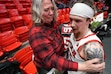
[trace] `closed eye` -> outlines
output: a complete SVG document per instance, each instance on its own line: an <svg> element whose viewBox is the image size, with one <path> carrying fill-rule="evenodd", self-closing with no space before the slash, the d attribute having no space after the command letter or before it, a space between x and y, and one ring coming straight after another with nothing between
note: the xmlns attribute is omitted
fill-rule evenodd
<svg viewBox="0 0 111 74"><path fill-rule="evenodd" d="M82 20L78 19L74 19L70 18L70 23L74 22L73 21L77 23L82 22Z"/></svg>

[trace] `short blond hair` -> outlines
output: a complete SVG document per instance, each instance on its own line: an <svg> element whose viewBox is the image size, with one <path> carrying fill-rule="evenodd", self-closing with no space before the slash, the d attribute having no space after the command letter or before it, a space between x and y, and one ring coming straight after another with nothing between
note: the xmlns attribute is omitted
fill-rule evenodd
<svg viewBox="0 0 111 74"><path fill-rule="evenodd" d="M42 14L42 10L41 5L43 1L44 0L32 0L32 18L33 22L39 24L40 25L42 20L42 16L41 16ZM57 8L54 0L51 0L54 7L54 20L56 20L57 14Z"/></svg>

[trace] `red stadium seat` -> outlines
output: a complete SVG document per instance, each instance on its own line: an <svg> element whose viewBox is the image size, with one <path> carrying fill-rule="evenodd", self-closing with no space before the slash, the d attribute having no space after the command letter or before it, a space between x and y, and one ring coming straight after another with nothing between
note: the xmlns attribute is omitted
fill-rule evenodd
<svg viewBox="0 0 111 74"><path fill-rule="evenodd" d="M25 22L29 29L30 29L30 28L32 25L32 15L31 14L27 14L22 16Z"/></svg>
<svg viewBox="0 0 111 74"><path fill-rule="evenodd" d="M4 4L5 2L6 1L0 0L0 4Z"/></svg>
<svg viewBox="0 0 111 74"><path fill-rule="evenodd" d="M30 46L28 46L17 51L12 58L22 62L24 59L23 60L21 59L23 57L23 55L27 54L27 52L30 52L31 51L31 47ZM22 61L21 61L22 60Z"/></svg>
<svg viewBox="0 0 111 74"><path fill-rule="evenodd" d="M22 3L22 4L24 8L31 7L31 4L26 2L24 3Z"/></svg>
<svg viewBox="0 0 111 74"><path fill-rule="evenodd" d="M67 12L66 13L66 8L62 8L64 9L61 9L62 15L66 14Z"/></svg>
<svg viewBox="0 0 111 74"><path fill-rule="evenodd" d="M16 5L18 10L18 11L20 15L28 14L27 9L22 7L24 6L22 4L18 4Z"/></svg>
<svg viewBox="0 0 111 74"><path fill-rule="evenodd" d="M20 4L19 0L13 0L13 2L15 5Z"/></svg>
<svg viewBox="0 0 111 74"><path fill-rule="evenodd" d="M32 0L26 0L26 2L32 3Z"/></svg>
<svg viewBox="0 0 111 74"><path fill-rule="evenodd" d="M0 59L4 54L4 53L1 47L0 48Z"/></svg>
<svg viewBox="0 0 111 74"><path fill-rule="evenodd" d="M5 5L7 9L16 9L16 5L13 3L6 3Z"/></svg>
<svg viewBox="0 0 111 74"><path fill-rule="evenodd" d="M56 11L58 12L58 16L61 16L62 15L62 11L63 10L59 9Z"/></svg>
<svg viewBox="0 0 111 74"><path fill-rule="evenodd" d="M22 16L17 16L9 18L11 19L11 22L13 22L14 28L21 27L22 26L26 26L26 24L23 19Z"/></svg>
<svg viewBox="0 0 111 74"><path fill-rule="evenodd" d="M13 3L13 0L0 0L0 3L4 4L7 3Z"/></svg>
<svg viewBox="0 0 111 74"><path fill-rule="evenodd" d="M19 16L19 13L17 9L10 9L8 10L9 14L10 17Z"/></svg>
<svg viewBox="0 0 111 74"><path fill-rule="evenodd" d="M8 12L6 8L5 4L0 4L0 18L5 18L9 17Z"/></svg>
<svg viewBox="0 0 111 74"><path fill-rule="evenodd" d="M31 7L27 7L26 9L27 9L28 14L31 14Z"/></svg>
<svg viewBox="0 0 111 74"><path fill-rule="evenodd" d="M20 41L23 42L27 41L28 40L28 36L29 28L27 26L24 26L20 27L14 29L16 30L14 30L16 35L19 35L17 36Z"/></svg>
<svg viewBox="0 0 111 74"><path fill-rule="evenodd" d="M17 38L13 31L9 31L1 33L0 34L0 45L4 52L9 52L14 50L21 46L22 44Z"/></svg>
<svg viewBox="0 0 111 74"><path fill-rule="evenodd" d="M7 32L0 33L0 39L8 36L9 35L13 34L13 31L5 31Z"/></svg>
<svg viewBox="0 0 111 74"><path fill-rule="evenodd" d="M108 18L108 12L106 11L102 12L104 13L104 19Z"/></svg>
<svg viewBox="0 0 111 74"><path fill-rule="evenodd" d="M11 12L15 12L15 16L14 14L11 14L9 15L14 17L11 17L11 20L14 26L14 29L15 33L20 41L23 42L27 41L28 39L28 33L29 29L28 26L25 21L22 17L23 16L16 16L20 14L17 13L17 9L12 9L14 10L10 10L10 14Z"/></svg>
<svg viewBox="0 0 111 74"><path fill-rule="evenodd" d="M67 14L69 13L65 14L65 19L64 23L69 23L70 21L69 14Z"/></svg>
<svg viewBox="0 0 111 74"><path fill-rule="evenodd" d="M13 3L13 0L5 0L5 3Z"/></svg>
<svg viewBox="0 0 111 74"><path fill-rule="evenodd" d="M32 56L33 52L30 46L26 46L28 47L25 47L16 52L14 56L12 58L16 60L20 63L20 68L23 72L23 74L34 74L38 71L37 70L33 62L32 61Z"/></svg>
<svg viewBox="0 0 111 74"><path fill-rule="evenodd" d="M2 32L9 31L14 29L13 25L10 19L11 18L1 18L0 21L0 31Z"/></svg>
<svg viewBox="0 0 111 74"><path fill-rule="evenodd" d="M26 0L19 0L20 3L26 3Z"/></svg>
<svg viewBox="0 0 111 74"><path fill-rule="evenodd" d="M32 61L28 63L23 69L26 74L36 74L37 73L37 69L33 61Z"/></svg>
<svg viewBox="0 0 111 74"><path fill-rule="evenodd" d="M61 18L59 16L56 18L56 22L57 21L59 25L58 26L61 24Z"/></svg>
<svg viewBox="0 0 111 74"><path fill-rule="evenodd" d="M65 21L65 15L62 15L60 16L61 22L62 25Z"/></svg>
<svg viewBox="0 0 111 74"><path fill-rule="evenodd" d="M23 69L28 63L32 61L32 55L33 51L32 50L26 53L22 56L20 62L19 60L20 64L20 68Z"/></svg>
<svg viewBox="0 0 111 74"><path fill-rule="evenodd" d="M66 11L69 15L70 9L70 8L66 8Z"/></svg>

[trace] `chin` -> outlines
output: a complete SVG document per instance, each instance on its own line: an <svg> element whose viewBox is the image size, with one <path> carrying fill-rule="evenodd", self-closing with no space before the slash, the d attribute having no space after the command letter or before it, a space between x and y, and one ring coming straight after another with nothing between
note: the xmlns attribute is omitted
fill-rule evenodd
<svg viewBox="0 0 111 74"><path fill-rule="evenodd" d="M47 20L48 23L50 23L54 20Z"/></svg>
<svg viewBox="0 0 111 74"><path fill-rule="evenodd" d="M52 22L50 21L45 22L50 24Z"/></svg>
<svg viewBox="0 0 111 74"><path fill-rule="evenodd" d="M75 34L79 32L77 31L73 31L74 34L75 32Z"/></svg>

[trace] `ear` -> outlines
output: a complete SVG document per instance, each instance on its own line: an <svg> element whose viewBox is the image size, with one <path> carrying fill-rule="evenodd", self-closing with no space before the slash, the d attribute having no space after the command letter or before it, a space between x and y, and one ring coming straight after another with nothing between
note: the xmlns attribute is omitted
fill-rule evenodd
<svg viewBox="0 0 111 74"><path fill-rule="evenodd" d="M90 18L89 21L90 22L94 19Z"/></svg>
<svg viewBox="0 0 111 74"><path fill-rule="evenodd" d="M88 28L91 23L92 19L90 17L89 19L88 17L87 22Z"/></svg>

